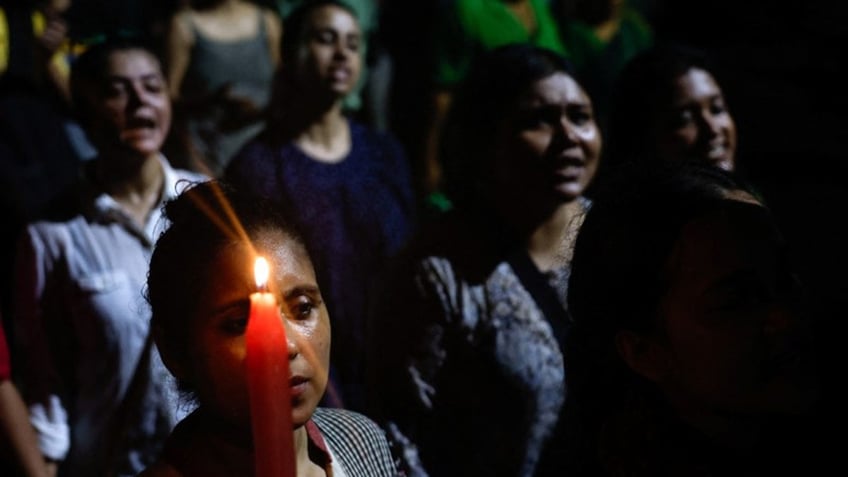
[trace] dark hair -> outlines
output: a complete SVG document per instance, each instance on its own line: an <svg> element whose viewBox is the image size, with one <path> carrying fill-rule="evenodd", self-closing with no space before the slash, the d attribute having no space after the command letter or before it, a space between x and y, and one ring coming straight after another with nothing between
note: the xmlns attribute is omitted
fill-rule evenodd
<svg viewBox="0 0 848 477"><path fill-rule="evenodd" d="M597 452L601 423L608 418L633 409L647 409L659 402L656 388L628 368L615 349L615 334L621 330L648 332L654 330L658 323L657 307L668 286L665 266L684 225L694 219L730 207L739 207L740 203L727 197L728 192L743 191L756 198L755 192L736 175L709 165L690 161L668 163L626 164L618 168L598 191L579 231L575 244L569 281L568 306L573 320L565 352L566 373L569 385L566 413L570 432L568 445L582 447L586 458L592 458L590 452Z"/></svg>
<svg viewBox="0 0 848 477"><path fill-rule="evenodd" d="M236 188L220 180L212 180L193 185L174 199L166 203L164 213L170 224L157 240L148 271L146 297L152 309L151 325L157 329L157 345L178 354L184 349L188 334L189 318L193 316L209 276L216 272L210 268L210 260L219 251L231 245L251 241L258 231L272 229L283 231L293 241L309 252L297 221L285 206ZM180 383L181 389L186 390L186 383ZM162 343L160 337L166 337Z"/></svg>
<svg viewBox="0 0 848 477"><path fill-rule="evenodd" d="M605 165L609 167L631 160L644 161L658 159L652 129L658 112L666 108L672 100L677 79L693 68L701 69L713 74L716 67L709 60L705 52L685 45L677 44L661 44L642 52L629 61L617 78L614 85L609 123L609 131L608 152L604 159Z"/></svg>
<svg viewBox="0 0 848 477"><path fill-rule="evenodd" d="M683 226L693 219L718 209L728 203L727 192L744 191L756 198L755 190L737 176L712 166L691 161L673 163L629 164L621 166L597 194L576 238L569 289L569 309L573 311L577 323L591 323L608 322L618 328L641 330L651 326L650 315L666 284L662 280L662 269Z"/></svg>
<svg viewBox="0 0 848 477"><path fill-rule="evenodd" d="M75 115L85 128L90 120L91 108L89 95L92 88L99 88L105 79L111 56L116 52L121 52L131 50L141 50L151 55L158 62L161 72L165 75L164 66L153 45L149 40L143 37L134 35L116 35L103 38L87 47L83 53L73 61L70 76L70 91L72 104Z"/></svg>
<svg viewBox="0 0 848 477"><path fill-rule="evenodd" d="M535 82L546 78L556 73L564 73L576 79L573 67L565 57L551 50L527 44L508 44L480 54L475 60L468 75L457 92L445 125L441 158L445 175L445 189L448 196L458 204L472 200L480 181L486 181L491 171L491 145L497 133L497 128L517 99Z"/></svg>

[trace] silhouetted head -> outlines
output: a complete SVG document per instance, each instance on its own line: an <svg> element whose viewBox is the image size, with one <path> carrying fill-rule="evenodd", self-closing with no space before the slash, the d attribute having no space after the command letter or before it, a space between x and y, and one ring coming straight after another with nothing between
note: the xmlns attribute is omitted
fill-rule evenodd
<svg viewBox="0 0 848 477"><path fill-rule="evenodd" d="M799 285L788 260L784 242L769 212L749 187L725 171L700 162L629 164L597 193L576 240L569 283L569 307L574 323L566 356L570 395L578 416L600 433L604 420L628 412L638 402L667 408L683 420L699 428L707 421L737 422L805 411L813 395L801 322Z"/></svg>

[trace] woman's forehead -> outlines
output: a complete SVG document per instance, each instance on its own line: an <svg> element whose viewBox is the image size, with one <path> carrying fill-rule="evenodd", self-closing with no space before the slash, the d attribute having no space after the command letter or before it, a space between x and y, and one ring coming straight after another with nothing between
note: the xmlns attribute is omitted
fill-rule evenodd
<svg viewBox="0 0 848 477"><path fill-rule="evenodd" d="M738 269L753 269L768 266L777 260L781 239L766 209L757 203L744 202L729 200L725 207L690 221L683 226L674 249L669 257L668 271L677 279L705 284L717 277L731 273Z"/></svg>

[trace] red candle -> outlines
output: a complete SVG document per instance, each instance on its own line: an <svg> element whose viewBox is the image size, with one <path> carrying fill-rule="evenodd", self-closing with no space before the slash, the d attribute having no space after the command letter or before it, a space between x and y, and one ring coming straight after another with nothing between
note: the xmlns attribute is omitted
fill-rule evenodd
<svg viewBox="0 0 848 477"><path fill-rule="evenodd" d="M255 272L258 291L250 295L251 306L246 331L246 366L255 457L255 477L296 477L296 466L294 456L293 429L290 390L290 374L287 341L284 324L275 296L265 290L268 277L268 262L260 256L255 262Z"/></svg>

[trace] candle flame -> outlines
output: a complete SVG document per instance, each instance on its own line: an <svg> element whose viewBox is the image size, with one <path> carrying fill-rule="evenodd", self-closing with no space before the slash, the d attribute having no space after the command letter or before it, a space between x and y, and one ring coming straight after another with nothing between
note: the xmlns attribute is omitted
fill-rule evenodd
<svg viewBox="0 0 848 477"><path fill-rule="evenodd" d="M267 260L263 257L256 257L254 268L254 272L256 284L258 289L264 291L267 285L269 273L269 266Z"/></svg>

